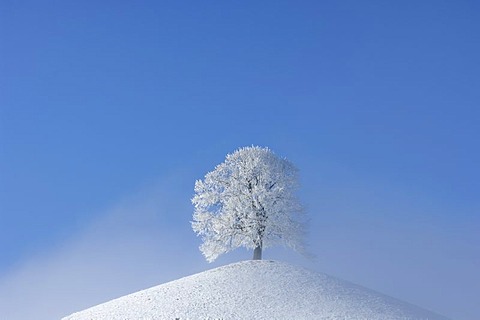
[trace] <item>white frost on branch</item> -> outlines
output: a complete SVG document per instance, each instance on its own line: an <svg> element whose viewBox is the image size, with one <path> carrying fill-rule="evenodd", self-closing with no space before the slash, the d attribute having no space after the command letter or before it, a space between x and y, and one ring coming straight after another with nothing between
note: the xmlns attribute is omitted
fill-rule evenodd
<svg viewBox="0 0 480 320"><path fill-rule="evenodd" d="M302 251L303 227L303 216L302 208L296 196L296 191L298 187L298 170L288 160L277 157L269 148L253 147L244 147L227 156L225 162L218 165L213 171L206 174L204 180L197 180L195 184L195 195L192 200L195 207L192 224L192 228L203 240L200 250L209 262L213 261L220 255L228 252L239 247L245 247L251 249L268 247L279 244L289 247L297 251Z"/></svg>

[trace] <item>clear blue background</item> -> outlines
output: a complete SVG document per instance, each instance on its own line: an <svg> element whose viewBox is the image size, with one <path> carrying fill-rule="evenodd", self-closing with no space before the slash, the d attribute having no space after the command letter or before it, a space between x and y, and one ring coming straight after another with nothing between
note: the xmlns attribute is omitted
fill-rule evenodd
<svg viewBox="0 0 480 320"><path fill-rule="evenodd" d="M409 295L385 284L368 255L354 255L353 251L373 254L370 240L384 245L375 257L379 262L402 256L398 269L390 270L389 277L412 274L422 265L426 274L439 267L443 273L431 282L457 283L458 273L468 279L451 296L430 302L426 296L410 297L410 301L456 318L473 319L480 317L473 296L478 293L479 276L470 271L480 267L479 237L480 183L480 2L472 1L148 1L1 1L0 10L0 274L8 275L35 256L55 250L99 218L104 208L159 181L173 181L176 190L172 203L187 209L162 220L157 229L189 226L192 210L188 205L195 182L238 147L252 145L267 146L296 164L303 174L301 194L312 220L309 239L313 252L318 258L317 268L408 300ZM335 229L353 237L340 246ZM335 251L339 260L322 265L328 255L325 250ZM388 234L399 225L399 230L410 230L414 236L400 232L397 238ZM433 228L438 238L432 239L423 228ZM377 239L369 239L370 231L380 232L386 230ZM415 251L415 246L430 241L430 245ZM423 286L436 291L426 280Z"/></svg>

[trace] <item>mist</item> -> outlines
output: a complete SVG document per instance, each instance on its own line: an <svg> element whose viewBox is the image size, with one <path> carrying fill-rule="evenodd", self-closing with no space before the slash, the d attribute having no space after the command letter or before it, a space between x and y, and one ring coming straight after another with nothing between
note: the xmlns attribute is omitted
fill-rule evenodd
<svg viewBox="0 0 480 320"><path fill-rule="evenodd" d="M448 218L455 213L432 202L391 186L373 185L358 180L341 183L325 180L319 185L313 173L304 182L302 197L310 220L306 239L309 256L302 256L283 248L265 249L264 258L284 261L338 277L381 292L456 319L475 319L478 315L475 310L478 296L480 297L479 250L477 245L480 241L475 224ZM251 258L251 252L240 249L222 256L212 264L207 263L198 249L200 241L191 230L190 222L193 209L185 192L187 179L178 179L139 191L98 214L93 222L68 238L65 242L22 263L0 278L0 314L7 319L58 319L69 314L127 294L232 262ZM314 184L324 187L313 188Z"/></svg>

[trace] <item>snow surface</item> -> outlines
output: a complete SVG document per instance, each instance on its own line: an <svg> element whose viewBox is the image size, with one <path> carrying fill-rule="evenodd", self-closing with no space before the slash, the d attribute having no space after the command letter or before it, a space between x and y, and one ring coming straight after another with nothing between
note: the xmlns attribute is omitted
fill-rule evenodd
<svg viewBox="0 0 480 320"><path fill-rule="evenodd" d="M65 317L63 320L110 319L266 319L319 319L340 320L354 319L358 320L415 319L443 320L447 318L373 291L333 277L275 261L244 261L200 273L128 295Z"/></svg>

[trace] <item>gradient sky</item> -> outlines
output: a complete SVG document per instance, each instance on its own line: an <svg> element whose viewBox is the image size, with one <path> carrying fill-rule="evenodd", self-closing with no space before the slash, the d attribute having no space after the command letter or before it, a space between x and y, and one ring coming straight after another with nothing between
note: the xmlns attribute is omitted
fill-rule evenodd
<svg viewBox="0 0 480 320"><path fill-rule="evenodd" d="M285 260L340 277L457 319L479 319L480 270L480 5L478 1L242 1L0 1L0 313L11 319L52 319L136 290L251 256L242 249L207 265L197 248L200 242L190 229L194 180L201 178L238 147L253 145L267 146L296 164L302 176L301 196L311 220L307 238L313 261L280 249L266 251L265 258Z"/></svg>

